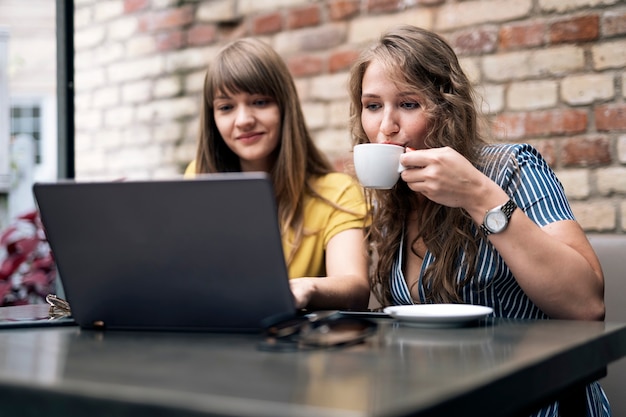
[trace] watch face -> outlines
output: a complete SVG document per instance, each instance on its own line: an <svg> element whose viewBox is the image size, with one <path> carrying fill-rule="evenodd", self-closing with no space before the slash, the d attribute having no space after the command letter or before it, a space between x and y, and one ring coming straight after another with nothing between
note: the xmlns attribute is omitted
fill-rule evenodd
<svg viewBox="0 0 626 417"><path fill-rule="evenodd" d="M484 221L485 227L493 233L497 233L503 230L507 226L508 220L505 214L501 211L497 211L493 212L489 212L486 216Z"/></svg>

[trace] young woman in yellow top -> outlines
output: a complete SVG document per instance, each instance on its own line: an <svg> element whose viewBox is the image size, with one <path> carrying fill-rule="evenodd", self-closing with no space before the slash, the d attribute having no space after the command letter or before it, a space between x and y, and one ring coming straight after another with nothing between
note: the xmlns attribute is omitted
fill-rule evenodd
<svg viewBox="0 0 626 417"><path fill-rule="evenodd" d="M321 309L365 309L369 300L368 265L364 231L367 219L366 204L360 187L351 176L333 171L332 166L316 147L306 126L294 82L282 58L268 45L256 39L240 39L227 44L210 63L205 78L200 131L196 159L186 168L186 177L201 173L249 171L264 171L271 176L276 196L284 252L289 273L292 292L298 308Z"/></svg>

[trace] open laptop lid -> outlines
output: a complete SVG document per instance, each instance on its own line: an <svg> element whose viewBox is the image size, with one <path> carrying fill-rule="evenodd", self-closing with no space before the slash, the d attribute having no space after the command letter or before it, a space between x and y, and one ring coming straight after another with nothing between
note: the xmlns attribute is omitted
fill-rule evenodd
<svg viewBox="0 0 626 417"><path fill-rule="evenodd" d="M74 182L36 183L33 188L43 223L74 319L83 328L190 330L227 331L259 331L261 319L274 315L295 313L282 247L273 189L268 176L262 173L211 174L194 180L176 180L113 182Z"/></svg>

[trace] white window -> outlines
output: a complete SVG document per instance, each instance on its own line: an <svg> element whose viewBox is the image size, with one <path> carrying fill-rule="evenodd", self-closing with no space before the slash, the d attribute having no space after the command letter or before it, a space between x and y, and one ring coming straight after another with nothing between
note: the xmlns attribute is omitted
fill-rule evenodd
<svg viewBox="0 0 626 417"><path fill-rule="evenodd" d="M35 163L40 164L42 160L41 138L42 134L42 113L41 104L37 101L20 102L11 104L10 116L11 138L21 134L25 134L31 136L34 140L35 156Z"/></svg>

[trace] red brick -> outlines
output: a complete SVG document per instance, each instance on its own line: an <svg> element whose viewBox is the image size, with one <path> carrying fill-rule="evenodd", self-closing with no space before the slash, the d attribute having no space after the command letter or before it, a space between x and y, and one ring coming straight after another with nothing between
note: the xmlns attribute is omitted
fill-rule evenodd
<svg viewBox="0 0 626 417"><path fill-rule="evenodd" d="M503 49L511 49L529 47L542 45L544 41L545 31L545 24L541 23L524 23L504 26L500 29L499 38L499 47Z"/></svg>
<svg viewBox="0 0 626 417"><path fill-rule="evenodd" d="M549 29L549 38L551 43L589 41L597 39L599 35L599 19L598 15L586 15L588 16L577 17L556 22L551 25Z"/></svg>
<svg viewBox="0 0 626 417"><path fill-rule="evenodd" d="M612 36L617 35L626 34L626 13L617 14L607 15L603 17L602 22L602 27L603 35L608 36Z"/></svg>
<svg viewBox="0 0 626 417"><path fill-rule="evenodd" d="M605 165L611 163L610 141L606 137L601 136L597 137L583 137L567 139L562 146L561 157L562 164L567 167L575 166L582 167L597 165Z"/></svg>
<svg viewBox="0 0 626 417"><path fill-rule="evenodd" d="M194 18L193 9L189 6L185 6L183 7L164 10L141 17L139 25L141 31L152 31L177 28L184 26L192 22Z"/></svg>
<svg viewBox="0 0 626 417"><path fill-rule="evenodd" d="M329 59L329 72L333 73L349 69L358 56L360 52L357 50L345 50L332 53Z"/></svg>
<svg viewBox="0 0 626 417"><path fill-rule="evenodd" d="M329 16L331 20L336 21L341 20L345 20L356 15L359 10L359 0L337 0L332 2L328 5L329 9Z"/></svg>
<svg viewBox="0 0 626 417"><path fill-rule="evenodd" d="M252 25L253 29L252 30L253 34L259 35L262 34L267 34L279 32L282 28L282 16L278 13L272 13L257 17L253 20Z"/></svg>
<svg viewBox="0 0 626 417"><path fill-rule="evenodd" d="M194 46L210 44L216 40L216 36L217 32L215 26L210 24L200 24L194 26L188 30L187 35L187 44Z"/></svg>
<svg viewBox="0 0 626 417"><path fill-rule="evenodd" d="M404 6L404 2L401 0L367 0L366 5L366 11L375 13L386 12L390 12L397 11L401 10Z"/></svg>
<svg viewBox="0 0 626 417"><path fill-rule="evenodd" d="M480 29L476 28L458 33L452 36L451 43L458 55L465 55L478 54L492 52L496 49L496 46L498 35L495 29Z"/></svg>
<svg viewBox="0 0 626 417"><path fill-rule="evenodd" d="M535 137L557 135L561 135L586 132L587 127L588 117L586 112L582 110L577 110L570 109L566 110L556 110L524 113L504 114L498 116L495 120L496 126L494 130L497 135L502 138L510 138L517 139L527 137Z"/></svg>
<svg viewBox="0 0 626 417"><path fill-rule="evenodd" d="M321 73L323 69L324 64L324 60L319 57L311 55L298 55L290 58L287 63L291 74L295 77L302 77L306 76L317 75Z"/></svg>
<svg viewBox="0 0 626 417"><path fill-rule="evenodd" d="M321 16L319 6L314 5L303 8L295 9L290 11L287 18L287 29L294 29L311 26L315 26L319 24L321 20Z"/></svg>
<svg viewBox="0 0 626 417"><path fill-rule="evenodd" d="M608 104L606 105L602 105L595 109L595 118L597 130L601 131L622 130L626 130L626 104Z"/></svg>
<svg viewBox="0 0 626 417"><path fill-rule="evenodd" d="M181 48L184 44L184 38L183 33L179 30L175 30L173 31L161 32L155 35L156 40L156 44L157 50L162 51L174 50Z"/></svg>
<svg viewBox="0 0 626 417"><path fill-rule="evenodd" d="M149 2L149 0L124 0L124 13L131 13L144 9L148 6Z"/></svg>

